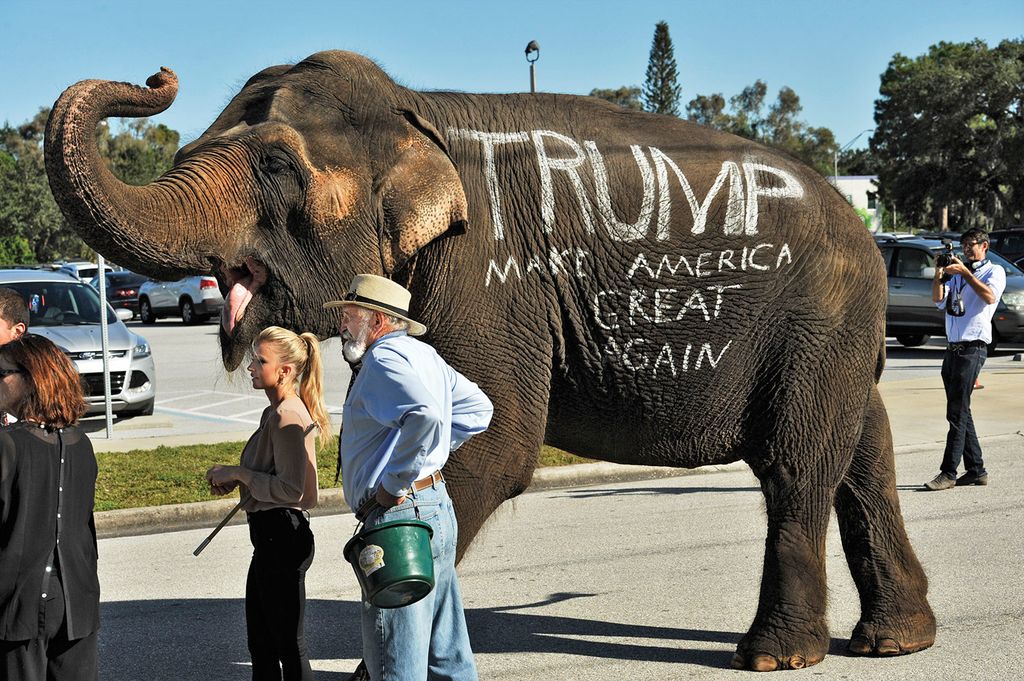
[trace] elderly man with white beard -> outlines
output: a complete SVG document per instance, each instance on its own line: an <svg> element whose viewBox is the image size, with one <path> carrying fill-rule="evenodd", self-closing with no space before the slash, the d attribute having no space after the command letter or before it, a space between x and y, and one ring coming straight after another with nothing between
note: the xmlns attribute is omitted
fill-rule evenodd
<svg viewBox="0 0 1024 681"><path fill-rule="evenodd" d="M367 529L388 521L418 518L432 525L435 587L424 599L405 607L382 609L364 601L362 615L363 657L373 681L438 678L472 680L477 678L455 567L458 522L441 471L452 451L489 426L493 405L477 385L448 365L432 347L414 338L426 332L425 326L409 318L410 291L395 282L375 275L363 274L355 276L343 300L328 302L324 308L341 308L340 328L344 357L351 365L362 363L344 406L340 456L345 498Z"/></svg>

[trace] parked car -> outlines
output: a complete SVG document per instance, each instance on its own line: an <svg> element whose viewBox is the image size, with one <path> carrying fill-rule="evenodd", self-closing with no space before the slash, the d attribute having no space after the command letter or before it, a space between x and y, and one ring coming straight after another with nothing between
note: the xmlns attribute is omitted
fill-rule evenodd
<svg viewBox="0 0 1024 681"><path fill-rule="evenodd" d="M945 336L944 310L936 307L931 298L931 290L936 256L944 247L942 240L917 238L912 240L880 239L877 242L886 265L888 276L888 305L886 317L886 335L893 336L904 346L912 347L924 344L931 335ZM1006 287L993 318L993 340L989 347L990 352L1001 342L1024 342L1024 272L995 251L990 249L987 256L994 265L1003 267L1006 273ZM964 258L957 242L953 244L957 257Z"/></svg>
<svg viewBox="0 0 1024 681"><path fill-rule="evenodd" d="M72 277L77 279L83 283L87 283L92 279L97 276L99 271L98 264L86 261L63 263L57 271L65 273ZM107 265L104 265L105 272L110 272L114 269Z"/></svg>
<svg viewBox="0 0 1024 681"><path fill-rule="evenodd" d="M119 272L107 272L105 280L107 302L115 309L121 319L121 310L126 310L131 313L127 316L128 321L139 314L138 296L140 286L149 279L145 276L129 271L121 271ZM87 283L99 292L99 277L95 276Z"/></svg>
<svg viewBox="0 0 1024 681"><path fill-rule="evenodd" d="M1024 260L1024 225L994 230L990 233L990 248L1019 266Z"/></svg>
<svg viewBox="0 0 1024 681"><path fill-rule="evenodd" d="M216 279L211 276L202 275L189 277L173 282L162 282L151 280L141 285L139 292L139 309L142 322L148 324L155 323L157 319L167 316L180 316L184 324L197 324L219 314L224 304L224 299Z"/></svg>
<svg viewBox="0 0 1024 681"><path fill-rule="evenodd" d="M0 270L0 285L15 290L25 299L29 312L29 332L47 337L67 354L80 374L85 390L89 413L101 413L105 410L100 300L96 291L88 285L70 279L62 273L33 270ZM108 353L113 411L123 415L152 414L156 395L156 371L149 344L145 339L129 330L108 305L106 309L108 328Z"/></svg>

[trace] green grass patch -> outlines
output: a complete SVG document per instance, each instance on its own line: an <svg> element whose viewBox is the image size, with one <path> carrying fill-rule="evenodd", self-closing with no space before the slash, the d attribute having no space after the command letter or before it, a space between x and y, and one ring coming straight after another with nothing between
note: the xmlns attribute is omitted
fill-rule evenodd
<svg viewBox="0 0 1024 681"><path fill-rule="evenodd" d="M245 442L231 442L206 445L192 445L176 447L161 446L155 449L97 453L99 471L96 488L95 511L203 501L219 498L210 494L204 473L214 464L237 464ZM320 489L334 487L337 441L335 436L317 455ZM580 463L588 460L545 445L541 450L539 466L559 466ZM227 498L238 496L237 491Z"/></svg>

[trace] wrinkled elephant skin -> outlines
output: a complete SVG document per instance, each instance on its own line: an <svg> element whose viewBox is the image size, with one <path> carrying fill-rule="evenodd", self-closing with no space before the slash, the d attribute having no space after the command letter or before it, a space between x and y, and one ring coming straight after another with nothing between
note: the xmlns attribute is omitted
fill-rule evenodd
<svg viewBox="0 0 1024 681"><path fill-rule="evenodd" d="M853 654L888 655L918 651L934 641L935 621L926 597L927 580L906 536L896 491L891 433L876 385L884 359L885 274L878 250L852 209L822 177L782 153L671 117L629 112L593 98L545 94L484 95L413 91L398 85L366 57L344 52L323 52L292 66L269 67L249 80L204 135L181 149L169 173L144 188L123 186L98 160L91 133L103 116L153 115L173 102L178 79L166 68L142 86L86 80L63 93L47 127L46 158L52 188L62 209L90 245L123 265L157 276L213 271L228 293L220 338L226 368L238 367L256 331L272 323L333 336L338 318L320 306L343 292L354 273L371 272L393 277L414 291L412 315L429 327L428 339L454 366L481 385L497 405L491 429L454 453L446 469L460 521L460 555L494 509L528 487L542 442L588 457L615 462L692 467L744 460L758 477L765 497L768 529L758 610L732 661L735 667L759 670L798 668L818 663L827 653L825 538L831 507L836 509L845 552L863 609L849 646Z"/></svg>

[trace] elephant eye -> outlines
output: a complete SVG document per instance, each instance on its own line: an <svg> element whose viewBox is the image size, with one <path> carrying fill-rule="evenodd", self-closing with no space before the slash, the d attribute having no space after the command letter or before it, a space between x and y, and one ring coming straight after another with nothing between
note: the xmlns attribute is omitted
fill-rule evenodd
<svg viewBox="0 0 1024 681"><path fill-rule="evenodd" d="M287 159L278 155L270 155L265 158L263 165L265 171L272 174L279 174L289 171L291 167Z"/></svg>

